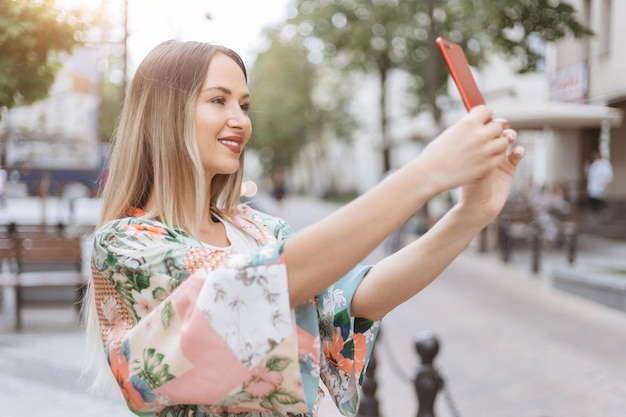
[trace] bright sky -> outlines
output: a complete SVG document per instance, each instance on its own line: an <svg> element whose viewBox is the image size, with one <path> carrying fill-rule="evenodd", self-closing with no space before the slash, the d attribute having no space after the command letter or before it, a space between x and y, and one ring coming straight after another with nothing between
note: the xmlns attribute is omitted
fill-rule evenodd
<svg viewBox="0 0 626 417"><path fill-rule="evenodd" d="M159 43L168 39L193 40L218 42L240 53L247 65L251 64L260 45L260 33L265 26L275 23L285 18L290 0L128 0L129 38L129 66L132 71L150 50ZM118 4L123 12L123 0L55 0L58 7L82 7L98 9L102 1L108 2L110 7ZM206 19L207 13L211 15L211 20Z"/></svg>

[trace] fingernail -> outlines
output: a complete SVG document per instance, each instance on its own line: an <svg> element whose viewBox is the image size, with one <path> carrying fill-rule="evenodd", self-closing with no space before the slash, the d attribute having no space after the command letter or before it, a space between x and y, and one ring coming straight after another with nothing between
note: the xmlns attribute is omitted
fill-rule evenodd
<svg viewBox="0 0 626 417"><path fill-rule="evenodd" d="M503 125L508 126L509 124L508 120L507 120L503 118L494 118L493 121L496 122L503 124Z"/></svg>
<svg viewBox="0 0 626 417"><path fill-rule="evenodd" d="M516 138L516 134L513 131L507 130L505 133L508 138L509 142L511 143L515 142Z"/></svg>

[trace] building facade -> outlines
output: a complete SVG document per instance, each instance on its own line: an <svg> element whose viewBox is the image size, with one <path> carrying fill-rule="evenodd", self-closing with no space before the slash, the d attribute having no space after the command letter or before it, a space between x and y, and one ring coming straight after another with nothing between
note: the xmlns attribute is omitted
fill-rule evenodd
<svg viewBox="0 0 626 417"><path fill-rule="evenodd" d="M626 78L619 75L626 73L626 55L621 54L619 43L626 33L626 26L619 24L626 15L626 1L610 0L569 0L570 4L578 9L579 20L596 32L594 36L582 39L571 38L545 46L545 64L539 72L517 75L510 64L494 56L482 70L474 74L488 104L498 116L506 118L519 133L519 141L528 151L515 179L513 193L526 193L533 187L559 185L565 188L570 199L582 207L586 204L586 168L592 150L599 149L612 162L615 178L608 189L609 201L626 204L626 123L622 123L626 112ZM383 177L381 158L378 99L380 92L375 78L361 77L353 107L361 124L350 145L341 144L322 171L328 176L337 171L333 184L341 183L342 188L364 192ZM416 156L435 132L430 115L424 114L414 117L407 110L404 88L406 81L400 72L389 79L387 95L393 164L399 166ZM450 99L445 109L445 123L451 125L465 113L454 85L450 82ZM329 182L321 181L320 190ZM348 161L345 155L354 155Z"/></svg>
<svg viewBox="0 0 626 417"><path fill-rule="evenodd" d="M606 106L623 115L626 109L626 59L621 42L626 35L626 26L622 24L626 16L626 2L619 0L568 0L579 12L579 19L594 31L595 36L581 40L570 39L557 43L551 52L549 58L551 75L550 86L553 97L584 104L588 106ZM615 202L626 202L626 123L613 123L605 121L599 128L584 127L579 129L574 143L579 149L582 157L587 158L592 149L598 149L611 161L614 172L614 179L608 190L609 199Z"/></svg>
<svg viewBox="0 0 626 417"><path fill-rule="evenodd" d="M98 81L98 50L93 47L76 48L72 55L66 57L47 98L36 102L32 105L14 108L6 112L0 123L0 130L4 132L6 142L6 169L14 174L11 178L17 178L27 186L31 194L38 192L43 177L57 194L63 186L73 182L81 182L91 188L97 188L97 176L102 164L102 151L98 133L98 110L99 106Z"/></svg>

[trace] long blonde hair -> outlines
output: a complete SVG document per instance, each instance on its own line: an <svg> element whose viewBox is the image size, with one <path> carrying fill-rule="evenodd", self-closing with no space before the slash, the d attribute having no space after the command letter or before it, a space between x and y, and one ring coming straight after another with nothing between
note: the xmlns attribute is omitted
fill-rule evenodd
<svg viewBox="0 0 626 417"><path fill-rule="evenodd" d="M198 233L207 198L205 176L195 137L195 117L196 101L206 77L211 60L218 53L228 56L238 64L247 80L245 65L237 53L220 45L197 42L181 42L171 40L156 46L145 58L139 66L128 89L119 121L113 140L106 182L101 194L102 209L98 227L111 220L126 217L132 208L145 208L149 195L154 194L155 207L145 215L159 220L170 226L178 225L195 237ZM97 370L91 389L108 391L114 384L110 371L102 362L103 352L93 282L89 282L83 306L87 341L87 362L84 376L88 375L94 366ZM209 208L219 213L233 214L239 202L244 159L242 152L238 172L227 175L215 175L210 185Z"/></svg>
<svg viewBox="0 0 626 417"><path fill-rule="evenodd" d="M206 192L204 172L196 142L194 120L196 101L206 76L212 57L219 53L227 55L239 65L247 79L246 69L239 55L233 51L220 45L197 42L167 41L154 48L140 64L128 90L119 122L113 142L108 175L102 194L102 211L99 225L111 220L126 216L130 208L144 208L150 193L154 194L156 206L147 216L156 217L169 226L180 225L193 235L197 233L205 206ZM240 157L241 167L236 174L214 176L211 185L210 205L212 209L232 214L239 201L242 178L244 153Z"/></svg>

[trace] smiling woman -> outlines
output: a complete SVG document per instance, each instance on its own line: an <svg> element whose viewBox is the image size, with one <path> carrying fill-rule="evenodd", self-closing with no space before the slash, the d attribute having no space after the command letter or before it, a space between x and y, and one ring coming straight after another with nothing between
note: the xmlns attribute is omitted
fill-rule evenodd
<svg viewBox="0 0 626 417"><path fill-rule="evenodd" d="M157 417L316 417L324 386L341 413L349 417L356 415L362 382L382 318L389 311L428 285L502 209L517 165L524 153L520 147L506 154L516 135L484 105L476 108L428 145L422 154L362 196L321 221L295 233L285 221L240 203L245 150L252 128L248 115L249 97L246 68L237 53L216 43L165 41L153 49L141 63L128 88L110 157L109 176L102 194L102 209L92 253L92 275L87 303L91 344L102 353L104 347L107 361L101 371L116 382L129 408L136 414ZM372 267L359 262L418 210L424 202L446 190L463 186L463 199L421 238Z"/></svg>

